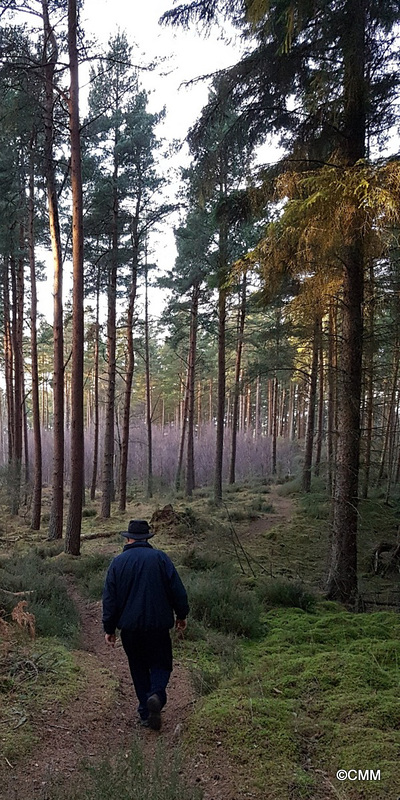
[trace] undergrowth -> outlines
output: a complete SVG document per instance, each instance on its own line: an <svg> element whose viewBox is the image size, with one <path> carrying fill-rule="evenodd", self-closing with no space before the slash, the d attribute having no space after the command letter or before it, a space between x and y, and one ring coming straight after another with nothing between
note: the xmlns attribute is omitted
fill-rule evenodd
<svg viewBox="0 0 400 800"><path fill-rule="evenodd" d="M263 631L260 619L261 605L255 593L243 586L240 578L227 563L207 571L181 571L188 594L191 617L200 622L206 628L213 628L222 632L239 636L256 637Z"/></svg>
<svg viewBox="0 0 400 800"><path fill-rule="evenodd" d="M0 584L2 591L0 595L1 606L6 613L6 621L16 603L24 599L28 602L27 611L34 615L36 623L36 631L39 636L56 637L70 646L77 646L79 641L79 616L75 605L69 596L65 583L52 565L51 561L41 556L40 552L32 552L31 554L0 559Z"/></svg>
<svg viewBox="0 0 400 800"><path fill-rule="evenodd" d="M387 612L365 615L352 615L331 604L326 605L311 615L300 610L276 609L267 614L268 635L261 640L244 642L241 646L243 663L220 689L205 696L192 719L191 734L192 749L213 749L222 738L233 764L240 758L243 785L237 789L259 792L267 800L283 797L309 798L320 800L340 796L340 784L336 779L337 769L381 769L381 783L362 783L362 789L354 787L346 797L379 800L395 794L400 778L397 737L393 733L400 727L400 705L398 699L400 680L400 621L397 615Z"/></svg>
<svg viewBox="0 0 400 800"><path fill-rule="evenodd" d="M43 724L47 708L56 701L62 704L67 704L74 693L78 695L85 680L73 656L58 640L47 638L39 638L34 641L27 640L23 635L14 634L14 638L2 642L0 649L0 716L1 720L0 735L1 750L3 757L11 763L27 754L40 736L40 727L34 724L39 718Z"/></svg>
<svg viewBox="0 0 400 800"><path fill-rule="evenodd" d="M201 800L202 793L199 787L188 785L183 776L182 766L176 755L171 759L160 745L157 748L154 758L149 759L138 740L134 740L129 751L121 754L113 759L104 759L95 766L85 765L79 772L79 783L73 780L63 785L54 784L51 788L51 800L109 800L116 797L120 800Z"/></svg>

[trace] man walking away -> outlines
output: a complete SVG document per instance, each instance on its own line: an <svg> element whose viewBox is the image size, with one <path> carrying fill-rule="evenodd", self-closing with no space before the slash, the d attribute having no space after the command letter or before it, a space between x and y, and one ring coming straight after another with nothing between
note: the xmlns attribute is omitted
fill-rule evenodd
<svg viewBox="0 0 400 800"><path fill-rule="evenodd" d="M167 701L166 690L172 669L172 649L170 631L174 624L177 630L183 632L187 624L186 619L189 609L186 591L173 563L167 554L152 547L148 541L153 535L146 520L131 520L127 531L121 533L127 540L122 553L113 559L107 573L103 594L103 623L106 643L114 647L116 639L116 628L120 629L122 643L127 657L136 694L139 701L138 710L142 724L158 731L161 726L161 710Z"/></svg>

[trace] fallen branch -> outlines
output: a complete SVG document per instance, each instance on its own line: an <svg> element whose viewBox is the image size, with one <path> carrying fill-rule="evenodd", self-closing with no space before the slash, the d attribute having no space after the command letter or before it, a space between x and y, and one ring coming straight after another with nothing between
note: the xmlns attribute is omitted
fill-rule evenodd
<svg viewBox="0 0 400 800"><path fill-rule="evenodd" d="M13 596L22 596L33 593L35 591L33 590L28 590L16 592L13 592L9 590L6 590L0 587L0 591L5 594Z"/></svg>
<svg viewBox="0 0 400 800"><path fill-rule="evenodd" d="M81 536L81 541L83 541L101 538L109 538L117 535L118 533L117 531L114 531L110 532L104 532L92 533L86 534Z"/></svg>

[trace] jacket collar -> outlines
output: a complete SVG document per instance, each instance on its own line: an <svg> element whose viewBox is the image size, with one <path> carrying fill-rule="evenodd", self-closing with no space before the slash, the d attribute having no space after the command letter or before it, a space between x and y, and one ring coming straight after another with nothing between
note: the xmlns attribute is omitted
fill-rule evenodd
<svg viewBox="0 0 400 800"><path fill-rule="evenodd" d="M137 541L135 542L126 544L123 548L123 552L128 549L132 549L138 547L144 547L148 548L153 549L151 545L146 541Z"/></svg>

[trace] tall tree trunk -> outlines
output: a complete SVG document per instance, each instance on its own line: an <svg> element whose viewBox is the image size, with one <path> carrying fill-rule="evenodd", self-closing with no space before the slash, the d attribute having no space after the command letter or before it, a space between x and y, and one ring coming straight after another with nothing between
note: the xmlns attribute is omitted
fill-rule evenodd
<svg viewBox="0 0 400 800"><path fill-rule="evenodd" d="M399 394L398 392L394 402L393 417L393 422L390 432L388 454L388 466L387 473L388 473L385 497L385 503L388 504L393 480L395 454L395 450L399 419Z"/></svg>
<svg viewBox="0 0 400 800"><path fill-rule="evenodd" d="M308 410L305 453L302 480L302 487L304 492L310 492L311 488L311 477L312 461L313 445L315 425L315 418L316 396L318 372L319 339L320 323L320 317L316 317L314 325L312 353L312 361L310 377L310 386Z"/></svg>
<svg viewBox="0 0 400 800"><path fill-rule="evenodd" d="M186 380L184 386L184 394L183 405L179 404L182 409L181 414L181 432L179 450L178 461L175 482L175 487L177 491L180 489L181 477L183 464L184 450L186 434L189 403L189 382L190 378L189 365L189 354L188 356L188 364L186 374Z"/></svg>
<svg viewBox="0 0 400 800"><path fill-rule="evenodd" d="M289 409L288 413L289 421L289 426L288 435L291 442L294 439L295 425L295 398L296 384L291 383L290 387L289 402Z"/></svg>
<svg viewBox="0 0 400 800"><path fill-rule="evenodd" d="M150 499L153 495L153 478L152 455L152 419L151 396L150 369L149 331L148 298L148 279L147 252L146 254L145 277L145 360L146 382L146 416L147 438L147 495Z"/></svg>
<svg viewBox="0 0 400 800"><path fill-rule="evenodd" d="M256 441L259 437L261 428L261 382L259 374L257 375L256 382L256 392L255 415L255 435Z"/></svg>
<svg viewBox="0 0 400 800"><path fill-rule="evenodd" d="M108 375L104 443L102 489L101 517L106 520L110 517L112 501L114 497L114 430L115 408L116 360L116 306L118 249L119 235L118 228L119 210L118 187L118 132L116 128L114 140L113 198L112 242L111 263L108 279L107 351L108 367Z"/></svg>
<svg viewBox="0 0 400 800"><path fill-rule="evenodd" d="M94 398L93 402L94 410L94 432L93 455L92 476L90 494L90 499L94 502L96 495L98 463L99 437L99 344L100 332L99 317L100 295L100 265L98 264L97 280L96 287L96 312L95 331L94 354Z"/></svg>
<svg viewBox="0 0 400 800"><path fill-rule="evenodd" d="M22 373L23 369L22 350L23 322L23 260L21 254L18 260L18 269L14 258L10 258L12 297L12 345L14 357L14 442L13 460L11 464L12 470L12 484L10 496L11 502L11 513L17 516L20 506L21 478L23 443L23 425L22 412L23 408L22 387Z"/></svg>
<svg viewBox="0 0 400 800"><path fill-rule="evenodd" d="M225 365L226 357L226 306L227 290L225 285L227 268L227 236L228 232L226 220L222 219L220 224L219 239L218 314L218 366L217 411L216 444L214 490L214 500L216 504L220 504L222 500L222 481L223 459L225 404L226 378L226 369ZM222 193L225 187L223 183Z"/></svg>
<svg viewBox="0 0 400 800"><path fill-rule="evenodd" d="M319 376L318 399L318 429L316 445L315 468L315 475L319 477L320 471L323 437L324 409L324 392L325 388L324 383L324 359L323 336L322 318L321 317L319 331Z"/></svg>
<svg viewBox="0 0 400 800"><path fill-rule="evenodd" d="M84 394L83 389L84 367L84 311L83 307L84 293L83 266L83 210L79 112L78 56L77 47L77 0L68 0L68 46L70 65L70 82L69 115L71 150L72 223L73 291L72 324L73 328L72 351L71 402L71 474L70 501L66 528L65 551L72 555L80 555L80 545L84 480L84 409L83 404Z"/></svg>
<svg viewBox="0 0 400 800"><path fill-rule="evenodd" d="M134 368L133 322L137 285L138 253L139 243L134 244L134 252L132 264L131 282L128 305L126 335L127 347L125 385L121 448L120 479L119 510L123 512L126 510L127 480L127 473L130 427L130 410Z"/></svg>
<svg viewBox="0 0 400 800"><path fill-rule="evenodd" d="M392 384L387 412L387 416L384 442L381 456L380 465L377 481L378 485L382 481L387 460L388 451L395 414L396 397L399 368L400 350L398 340L395 343L395 349L393 361Z"/></svg>
<svg viewBox="0 0 400 800"><path fill-rule="evenodd" d="M234 395L232 421L232 430L231 455L228 481L230 485L235 483L236 452L237 446L237 437L239 417L240 378L241 372L241 366L246 310L246 300L247 276L245 272L243 275L243 281L241 289L241 300L238 315L237 338L235 367L234 384Z"/></svg>
<svg viewBox="0 0 400 800"><path fill-rule="evenodd" d="M34 228L34 160L33 156L34 140L34 135L32 135L30 147L29 191L28 202L28 246L30 273L31 293L30 321L31 325L30 337L31 343L31 373L32 395L32 416L34 447L34 468L31 515L31 529L40 530L42 494L42 453L39 396L38 352L37 343L37 301Z"/></svg>
<svg viewBox="0 0 400 800"><path fill-rule="evenodd" d="M8 461L10 466L14 458L14 436L15 432L14 415L14 393L13 389L14 373L14 363L12 339L12 331L10 309L9 263L9 258L4 259L3 276L3 305L4 327L4 348L5 370L6 392L7 401Z"/></svg>
<svg viewBox="0 0 400 800"><path fill-rule="evenodd" d="M355 606L358 595L357 559L358 486L359 470L361 385L362 363L363 326L362 310L364 287L364 219L360 219L360 211L354 205L353 212L352 243L343 247L344 278L343 285L341 366L338 397L340 413L338 424L337 462L333 512L332 547L327 586L328 597ZM345 166L353 166L365 156L367 95L365 82L366 18L365 0L347 0L344 7L345 15L341 44L344 63L343 94L344 104L344 121L342 155Z"/></svg>
<svg viewBox="0 0 400 800"><path fill-rule="evenodd" d="M333 493L334 483L334 474L335 456L337 440L337 426L336 422L337 416L337 315L337 303L336 299L332 299L329 306L329 322L328 345L328 369L327 373L328 383L328 418L327 441L328 477L328 484L331 495Z"/></svg>
<svg viewBox="0 0 400 800"><path fill-rule="evenodd" d="M273 380L272 389L272 396L273 400L272 405L272 458L271 471L274 476L277 472L277 445L278 423L278 379L276 375Z"/></svg>
<svg viewBox="0 0 400 800"><path fill-rule="evenodd" d="M268 432L268 436L272 437L273 433L273 381L270 377L268 380L268 411L267 418Z"/></svg>
<svg viewBox="0 0 400 800"><path fill-rule="evenodd" d="M53 149L54 137L54 77L58 54L56 39L49 19L48 0L42 0L42 8L44 35L44 43L43 61L45 84L44 115L45 141L44 145L47 194L50 232L54 269L53 300L54 306L53 337L54 356L53 393L54 412L53 419L53 439L54 443L53 462L53 491L49 525L49 539L62 539L63 520L64 462L64 359L62 285L63 273L58 201L55 173Z"/></svg>
<svg viewBox="0 0 400 800"><path fill-rule="evenodd" d="M374 405L373 400L374 378L374 346L375 324L375 285L373 259L370 259L369 266L368 297L366 302L367 328L366 339L367 343L366 352L365 375L365 392L366 396L365 403L365 445L364 468L364 477L362 489L362 496L365 500L368 496L371 466L371 456L373 425L373 417Z"/></svg>
<svg viewBox="0 0 400 800"><path fill-rule="evenodd" d="M191 313L190 339L189 346L188 379L188 433L187 454L186 477L185 494L191 498L195 484L194 441L195 394L196 351L197 345L198 309L200 286L196 283L193 288L192 294Z"/></svg>

